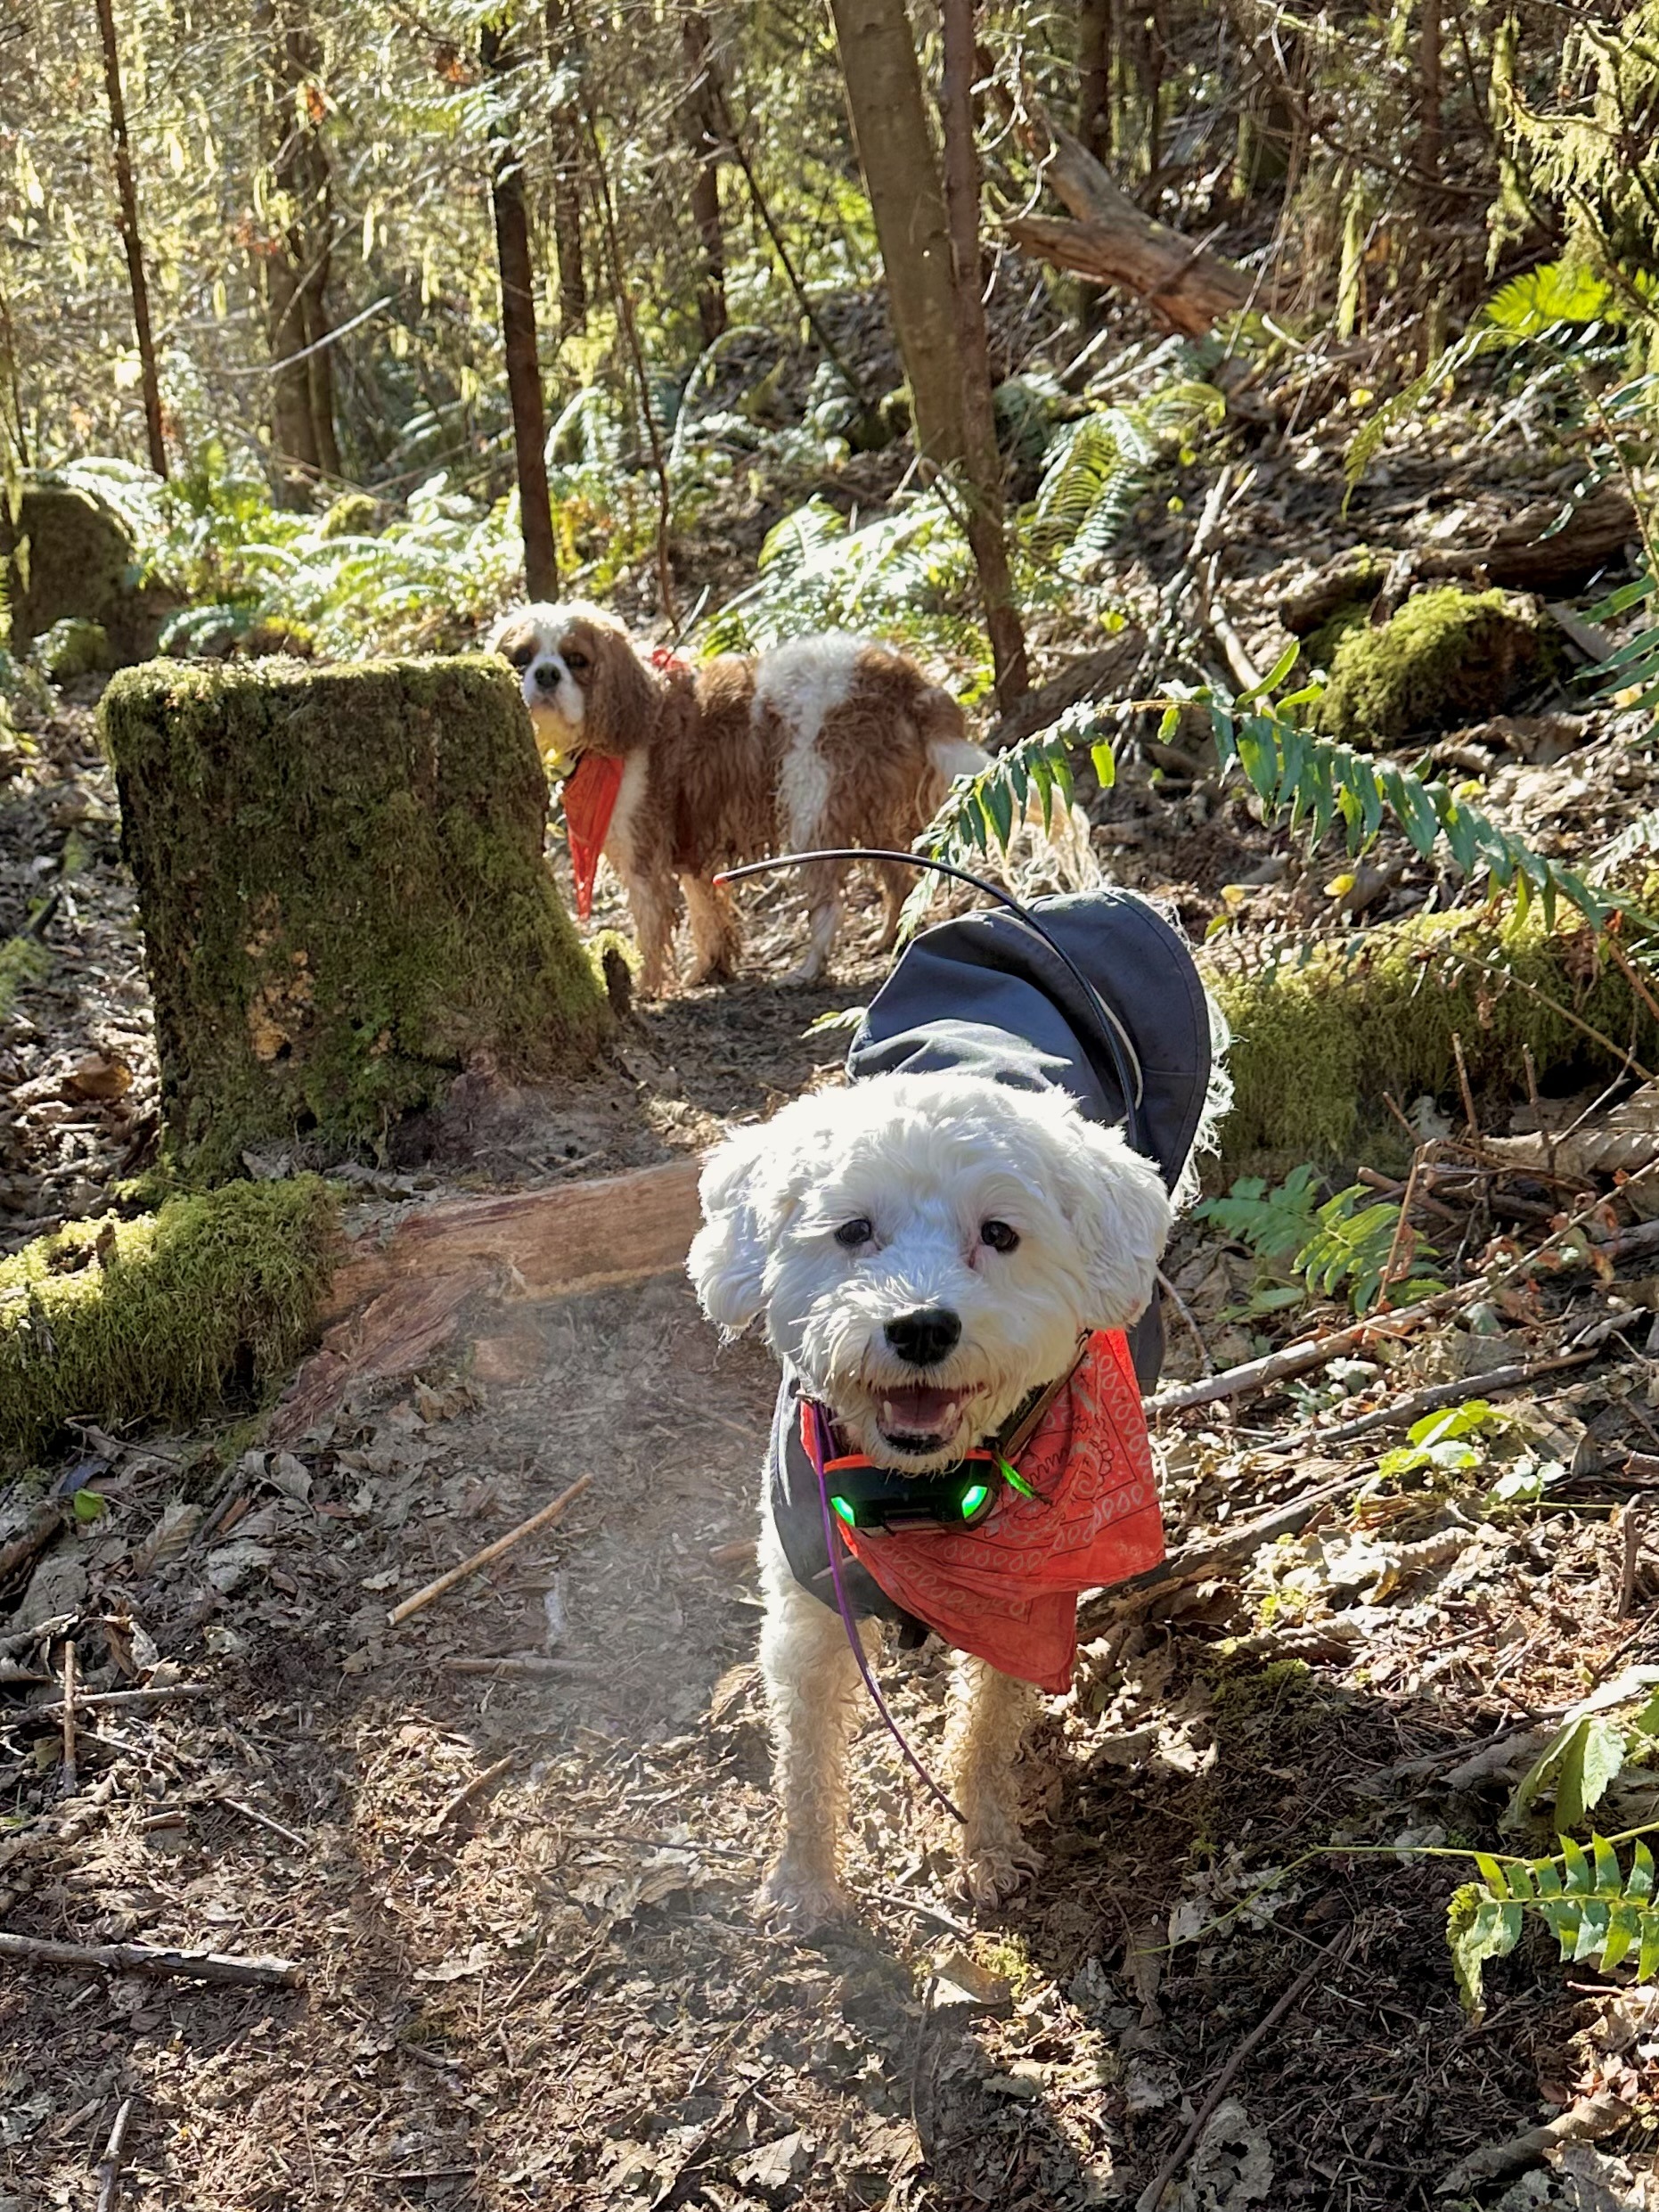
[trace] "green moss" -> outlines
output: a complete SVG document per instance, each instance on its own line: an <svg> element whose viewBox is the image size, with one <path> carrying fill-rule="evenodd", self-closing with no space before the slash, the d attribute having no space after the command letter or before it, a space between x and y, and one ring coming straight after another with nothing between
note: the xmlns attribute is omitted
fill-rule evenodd
<svg viewBox="0 0 1659 2212"><path fill-rule="evenodd" d="M1356 742L1388 742L1410 735L1447 731L1500 714L1549 669L1552 647L1524 601L1499 590L1470 594L1450 586L1418 593L1380 627L1350 619L1331 651L1330 680L1312 719L1325 734Z"/></svg>
<svg viewBox="0 0 1659 2212"><path fill-rule="evenodd" d="M102 624L79 618L66 618L54 623L33 645L33 659L53 682L61 684L91 674L106 672L116 665L106 630Z"/></svg>
<svg viewBox="0 0 1659 2212"><path fill-rule="evenodd" d="M1475 1094L1510 1096L1522 1080L1524 1045L1531 1047L1540 1076L1574 1062L1609 1073L1621 1063L1577 1026L1585 1022L1654 1066L1659 1029L1588 928L1574 922L1547 931L1535 910L1523 922L1467 911L1421 916L1368 930L1339 945L1324 944L1257 972L1212 974L1209 979L1234 1033L1229 1064L1236 1094L1222 1134L1228 1172L1252 1159L1351 1159L1361 1135L1389 1123L1385 1091L1406 1110L1418 1094L1457 1095L1453 1033L1460 1036Z"/></svg>
<svg viewBox="0 0 1659 2212"><path fill-rule="evenodd" d="M102 701L102 727L118 776L127 853L136 877L158 1024L165 1125L172 1153L197 1183L237 1174L244 1149L302 1139L317 1161L380 1142L397 1118L436 1102L463 1067L548 1077L585 1063L609 1025L605 1002L543 858L547 785L516 682L497 660L384 661L312 671L294 662L224 666L159 662L117 676Z"/></svg>
<svg viewBox="0 0 1659 2212"><path fill-rule="evenodd" d="M380 518L380 502L365 492L350 492L335 500L326 511L316 534L326 541L344 537L370 535L375 532Z"/></svg>
<svg viewBox="0 0 1659 2212"><path fill-rule="evenodd" d="M154 649L156 636L171 602L166 594L139 583L131 534L110 505L82 487L45 472L24 477L14 514L9 501L0 501L0 595L4 601L12 652L21 657L53 626L70 617L103 626L113 665L142 658Z"/></svg>
<svg viewBox="0 0 1659 2212"><path fill-rule="evenodd" d="M0 1264L0 1467L12 1471L55 1444L70 1415L119 1430L148 1420L188 1421L217 1404L229 1387L256 1393L286 1372L309 1342L331 1272L337 1208L326 1185L313 1176L289 1182L233 1183L210 1193L173 1198L154 1214L118 1225L108 1220L69 1225Z"/></svg>

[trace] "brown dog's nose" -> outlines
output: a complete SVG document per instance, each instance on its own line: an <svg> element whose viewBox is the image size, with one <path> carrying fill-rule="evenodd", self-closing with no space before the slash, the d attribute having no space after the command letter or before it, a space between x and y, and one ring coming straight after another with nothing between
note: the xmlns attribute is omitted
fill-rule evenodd
<svg viewBox="0 0 1659 2212"><path fill-rule="evenodd" d="M556 692L564 672L560 667L549 662L543 662L537 665L534 672L535 682L539 689L550 692Z"/></svg>
<svg viewBox="0 0 1659 2212"><path fill-rule="evenodd" d="M885 1334L888 1345L905 1363L920 1368L935 1365L946 1357L960 1339L961 1326L958 1315L945 1308L933 1307L919 1309L895 1317L886 1324Z"/></svg>

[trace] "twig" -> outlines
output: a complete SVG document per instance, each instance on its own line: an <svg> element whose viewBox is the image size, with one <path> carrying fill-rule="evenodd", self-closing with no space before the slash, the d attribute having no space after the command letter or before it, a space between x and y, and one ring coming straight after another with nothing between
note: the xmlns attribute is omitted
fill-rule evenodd
<svg viewBox="0 0 1659 2212"><path fill-rule="evenodd" d="M295 1962L275 1958L248 1958L128 1943L86 1945L39 1938L0 1930L0 1956L51 1964L192 1979L217 1985L304 1987L305 1970Z"/></svg>
<svg viewBox="0 0 1659 2212"><path fill-rule="evenodd" d="M461 1789L453 1795L429 1823L429 1832L437 1833L462 1811L468 1804L482 1794L504 1775L516 1764L517 1753L511 1752L475 1775Z"/></svg>
<svg viewBox="0 0 1659 2212"><path fill-rule="evenodd" d="M1310 1425L1284 1439L1262 1447L1274 1455L1294 1453L1310 1445L1326 1446L1346 1442L1380 1429L1409 1424L1425 1413L1463 1403L1472 1398L1515 1389L1564 1369L1582 1364L1598 1356L1598 1345L1537 1361L1515 1364L1460 1378L1404 1396L1353 1420L1324 1430Z"/></svg>
<svg viewBox="0 0 1659 2212"><path fill-rule="evenodd" d="M1530 2165L1563 2143L1594 2141L1622 2130L1634 2116L1635 2108L1603 2091L1580 2100L1552 2121L1527 2130L1507 2142L1480 2150L1451 2168L1436 2184L1436 2196L1461 2194L1477 2183L1501 2179L1522 2166Z"/></svg>
<svg viewBox="0 0 1659 2212"><path fill-rule="evenodd" d="M10 1632L0 1637L0 1657L14 1656L72 1632L78 1626L79 1616L75 1613L66 1613L20 1630Z"/></svg>
<svg viewBox="0 0 1659 2212"><path fill-rule="evenodd" d="M1135 2212L1159 2212L1167 2189L1200 2139L1204 2130L1245 2061L1308 1990L1317 1977L1330 1966L1338 1950L1346 1946L1348 1930L1317 1954L1252 2032L1238 2045L1221 2070L1205 2098L1173 2152L1136 2201Z"/></svg>
<svg viewBox="0 0 1659 2212"><path fill-rule="evenodd" d="M19 1536L0 1546L0 1582L4 1582L20 1569L31 1563L35 1558L53 1539L63 1525L62 1517L56 1504L49 1503L37 1508Z"/></svg>
<svg viewBox="0 0 1659 2212"><path fill-rule="evenodd" d="M1451 1041L1462 1101L1471 1140L1477 1144L1482 1141L1482 1134L1473 1098L1462 1040L1459 1033L1453 1030Z"/></svg>
<svg viewBox="0 0 1659 2212"><path fill-rule="evenodd" d="M479 1657L450 1658L442 1663L447 1672L466 1675L478 1675L498 1679L562 1677L579 1680L599 1680L605 1670L593 1662L535 1653L516 1653L490 1658Z"/></svg>
<svg viewBox="0 0 1659 2212"><path fill-rule="evenodd" d="M496 1561L530 1536L557 1521L568 1506L591 1485L592 1476L583 1475L556 1499L512 1530L429 1583L388 1614L388 1626L398 1626L477 1572Z"/></svg>
<svg viewBox="0 0 1659 2212"><path fill-rule="evenodd" d="M60 1701L62 1742L61 1795L67 1797L74 1796L78 1786L76 1727L77 1647L72 1638L66 1641L63 1649L63 1696Z"/></svg>
<svg viewBox="0 0 1659 2212"><path fill-rule="evenodd" d="M1621 1521L1622 1550L1620 1592L1617 1611L1619 1618L1628 1618L1634 1609L1637 1576L1643 1535L1644 1512L1640 1501L1633 1501L1624 1508Z"/></svg>
<svg viewBox="0 0 1659 2212"><path fill-rule="evenodd" d="M241 1800L222 1795L217 1801L222 1806L272 1833L290 1846L303 1852L309 1850L311 1847L306 1838L278 1823L257 1808Z"/></svg>
<svg viewBox="0 0 1659 2212"><path fill-rule="evenodd" d="M99 2168L100 2187L96 2212L114 2212L118 2200L124 2161L125 2142L135 2101L130 2095L122 2101L118 2110Z"/></svg>
<svg viewBox="0 0 1659 2212"><path fill-rule="evenodd" d="M1189 1307L1174 1285L1159 1269L1156 1276L1161 1290L1170 1300L1196 1344L1201 1366L1201 1373L1207 1378L1215 1373L1214 1364L1196 1320Z"/></svg>
<svg viewBox="0 0 1659 2212"><path fill-rule="evenodd" d="M1377 1337L1402 1334L1452 1309L1476 1295L1472 1285L1461 1290L1440 1293L1416 1305L1385 1315L1376 1315L1349 1327L1299 1342L1196 1382L1163 1390L1149 1400L1146 1409L1149 1418L1219 1399L1253 1395L1362 1347Z"/></svg>
<svg viewBox="0 0 1659 2212"><path fill-rule="evenodd" d="M201 1684L182 1684L119 1691L78 1694L75 1702L78 1710L82 1712L203 1698L213 1695L212 1685ZM62 1716L68 1700L57 1700L27 1708L16 1718L57 1717Z"/></svg>

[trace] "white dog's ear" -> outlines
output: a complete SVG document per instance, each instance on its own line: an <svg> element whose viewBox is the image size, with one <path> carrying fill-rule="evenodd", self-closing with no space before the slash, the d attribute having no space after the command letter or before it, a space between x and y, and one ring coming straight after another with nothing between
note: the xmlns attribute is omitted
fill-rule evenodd
<svg viewBox="0 0 1659 2212"><path fill-rule="evenodd" d="M704 1224L691 1245L686 1267L706 1316L724 1331L739 1333L755 1319L763 1303L766 1246L763 1233L757 1185L766 1150L767 1129L758 1126L735 1131L708 1157L699 1185Z"/></svg>
<svg viewBox="0 0 1659 2212"><path fill-rule="evenodd" d="M1156 1167L1130 1145L1121 1130L1103 1127L1079 1118L1068 1132L1061 1202L1084 1249L1089 1284L1098 1306L1089 1318L1095 1328L1125 1328L1135 1321L1150 1302L1156 1290L1157 1265L1173 1222L1173 1205Z"/></svg>

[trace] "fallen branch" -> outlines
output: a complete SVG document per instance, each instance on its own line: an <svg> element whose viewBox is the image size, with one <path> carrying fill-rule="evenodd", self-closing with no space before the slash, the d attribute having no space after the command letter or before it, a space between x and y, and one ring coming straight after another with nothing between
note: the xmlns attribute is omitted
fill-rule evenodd
<svg viewBox="0 0 1659 2212"><path fill-rule="evenodd" d="M592 1484L592 1475L582 1475L556 1499L512 1530L433 1580L388 1614L388 1626L398 1626L437 1601L476 1572L490 1566L529 1536L560 1520L567 1507Z"/></svg>
<svg viewBox="0 0 1659 2212"><path fill-rule="evenodd" d="M446 1672L498 1679L561 1677L580 1680L601 1679L605 1670L594 1662L524 1652L493 1658L454 1657L443 1662Z"/></svg>
<svg viewBox="0 0 1659 2212"><path fill-rule="evenodd" d="M65 1642L63 1651L63 1696L58 1702L61 1715L62 1749L60 1791L63 1797L73 1797L78 1787L76 1700L78 1664L77 1645L71 1637Z"/></svg>
<svg viewBox="0 0 1659 2212"><path fill-rule="evenodd" d="M1108 1589L1085 1594L1077 1610L1080 1639L1094 1634L1107 1626L1123 1601L1159 1588L1209 1578L1246 1564L1263 1545L1300 1532L1319 1512L1358 1489L1370 1477L1369 1469L1349 1473L1219 1537L1202 1539L1180 1548L1153 1568Z"/></svg>
<svg viewBox="0 0 1659 2212"><path fill-rule="evenodd" d="M123 2100L118 2110L98 2171L100 2184L96 2212L114 2212L118 2202L125 2159L125 2142L135 2101L130 2095Z"/></svg>
<svg viewBox="0 0 1659 2212"><path fill-rule="evenodd" d="M291 1847L304 1852L308 1851L310 1847L306 1838L287 1828L257 1808L241 1800L223 1796L217 1800L220 1805L270 1832Z"/></svg>
<svg viewBox="0 0 1659 2212"><path fill-rule="evenodd" d="M1167 2189L1200 2139L1205 2129L1245 2061L1308 1990L1317 1977L1330 1968L1339 1949L1345 1948L1349 1931L1317 1954L1259 2023L1232 2052L1176 2147L1136 2201L1135 2212L1160 2212Z"/></svg>
<svg viewBox="0 0 1659 2212"><path fill-rule="evenodd" d="M62 1517L56 1504L49 1503L37 1508L19 1536L0 1546L0 1584L24 1567L31 1564L63 1526Z"/></svg>
<svg viewBox="0 0 1659 2212"><path fill-rule="evenodd" d="M1290 1454L1312 1444L1320 1447L1345 1443L1384 1428L1407 1426L1426 1413L1483 1397L1519 1388L1549 1374L1585 1364L1598 1356L1599 1345L1541 1360L1513 1364L1418 1390L1348 1421L1326 1429L1310 1426L1262 1449L1277 1455Z"/></svg>
<svg viewBox="0 0 1659 2212"><path fill-rule="evenodd" d="M298 1987L305 1985L305 1970L297 1963L275 1958L247 1958L127 1943L86 1945L34 1938L0 1930L0 1956L48 1964L189 1979L223 1985Z"/></svg>
<svg viewBox="0 0 1659 2212"><path fill-rule="evenodd" d="M510 1752L475 1775L449 1798L429 1824L428 1832L435 1834L441 1831L471 1802L503 1777L516 1764L517 1753Z"/></svg>
<svg viewBox="0 0 1659 2212"><path fill-rule="evenodd" d="M1460 2195L1476 2183L1500 2179L1566 2143L1593 2142L1620 2131L1634 2117L1635 2107L1603 2092L1579 2101L1552 2121L1528 2130L1504 2142L1475 2152L1450 2169L1436 2185L1436 2195Z"/></svg>

